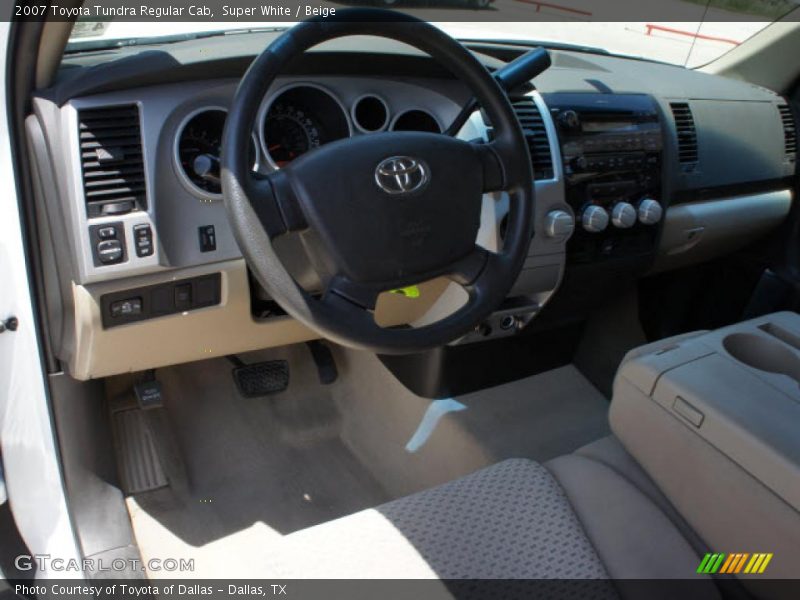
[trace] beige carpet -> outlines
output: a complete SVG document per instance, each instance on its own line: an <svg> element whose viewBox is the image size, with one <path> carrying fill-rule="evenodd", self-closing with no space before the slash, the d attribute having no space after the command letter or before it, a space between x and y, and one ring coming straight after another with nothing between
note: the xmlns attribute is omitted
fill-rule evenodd
<svg viewBox="0 0 800 600"><path fill-rule="evenodd" d="M166 404L187 469L189 490L178 495L168 488L127 499L135 532L143 558L194 558L194 573L149 573L154 577L253 577L269 573L269 558L284 535L447 481L508 457L528 457L542 462L575 449L607 434L607 401L574 367L568 366L502 386L456 398L433 401L413 395L391 376L374 355L337 349L335 354L341 377L334 385L321 386L305 345L242 356L246 363L285 357L291 363L291 379L288 391L256 400L239 397L230 374L232 365L222 358L158 370Z"/></svg>

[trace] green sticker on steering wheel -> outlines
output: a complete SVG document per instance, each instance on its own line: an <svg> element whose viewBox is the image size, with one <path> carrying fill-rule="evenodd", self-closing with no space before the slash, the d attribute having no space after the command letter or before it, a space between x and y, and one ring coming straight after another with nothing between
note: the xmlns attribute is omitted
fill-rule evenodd
<svg viewBox="0 0 800 600"><path fill-rule="evenodd" d="M402 295L408 298L418 298L420 295L420 291L417 285L413 285L407 287L391 290L391 293Z"/></svg>

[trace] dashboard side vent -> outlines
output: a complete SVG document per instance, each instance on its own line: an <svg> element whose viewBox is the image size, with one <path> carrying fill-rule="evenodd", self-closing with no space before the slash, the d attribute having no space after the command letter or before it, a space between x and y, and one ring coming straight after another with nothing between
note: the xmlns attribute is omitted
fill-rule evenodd
<svg viewBox="0 0 800 600"><path fill-rule="evenodd" d="M136 104L84 109L78 110L79 137L84 194L88 218L123 214L136 210L143 210L147 208L144 164L139 110Z"/></svg>
<svg viewBox="0 0 800 600"><path fill-rule="evenodd" d="M679 161L683 171L692 171L696 168L698 160L698 145L695 125L692 113L688 102L672 102L670 106L675 122L678 143Z"/></svg>
<svg viewBox="0 0 800 600"><path fill-rule="evenodd" d="M784 132L785 151L787 156L796 156L797 152L797 127L794 120L791 109L788 105L781 105L777 107L779 110Z"/></svg>
<svg viewBox="0 0 800 600"><path fill-rule="evenodd" d="M531 97L523 97L511 100L513 107L525 135L531 155L535 180L552 179L554 175L550 143L541 113Z"/></svg>

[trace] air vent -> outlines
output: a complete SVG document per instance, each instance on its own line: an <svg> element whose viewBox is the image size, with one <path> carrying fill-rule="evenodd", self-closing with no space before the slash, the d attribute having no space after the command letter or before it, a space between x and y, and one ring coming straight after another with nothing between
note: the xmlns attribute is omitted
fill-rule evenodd
<svg viewBox="0 0 800 600"><path fill-rule="evenodd" d="M787 104L778 106L783 126L785 145L785 151L787 156L796 156L797 150L797 130L792 113L791 109Z"/></svg>
<svg viewBox="0 0 800 600"><path fill-rule="evenodd" d="M146 193L139 110L134 104L78 110L79 136L84 193L88 218L122 214L136 210L146 209Z"/></svg>
<svg viewBox="0 0 800 600"><path fill-rule="evenodd" d="M523 129L531 154L535 180L552 179L554 175L552 157L548 135L541 114L532 98L528 96L512 100L512 105Z"/></svg>
<svg viewBox="0 0 800 600"><path fill-rule="evenodd" d="M675 122L678 143L679 161L683 171L691 171L695 170L698 160L698 147L696 130L695 125L689 104L684 102L680 103L676 102L670 104Z"/></svg>

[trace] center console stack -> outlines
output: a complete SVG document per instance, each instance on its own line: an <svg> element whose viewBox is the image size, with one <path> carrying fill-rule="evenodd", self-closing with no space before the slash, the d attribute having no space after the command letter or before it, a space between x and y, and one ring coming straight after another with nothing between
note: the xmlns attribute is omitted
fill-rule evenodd
<svg viewBox="0 0 800 600"><path fill-rule="evenodd" d="M785 311L717 330L672 338L630 352L617 373L610 413L612 431L714 553L762 553L766 568L753 571L755 564L738 572L747 586L754 581L748 574L761 573L770 578L795 578L800 571L800 434L800 315Z"/></svg>
<svg viewBox="0 0 800 600"><path fill-rule="evenodd" d="M542 95L552 112L557 126L565 175L567 200L575 215L577 226L568 246L568 260L572 263L590 263L618 258L652 257L655 250L658 227L664 211L662 195L662 132L658 109L650 96L637 94L554 93Z"/></svg>

